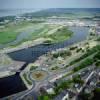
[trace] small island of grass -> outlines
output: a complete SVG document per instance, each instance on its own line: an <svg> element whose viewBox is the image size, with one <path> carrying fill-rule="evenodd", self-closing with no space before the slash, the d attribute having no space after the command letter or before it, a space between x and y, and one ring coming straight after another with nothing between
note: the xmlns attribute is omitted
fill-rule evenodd
<svg viewBox="0 0 100 100"><path fill-rule="evenodd" d="M45 44L49 44L56 43L64 41L68 39L72 36L73 32L72 31L67 28L69 27L64 26L61 28L57 29L57 31L52 34L46 35L45 38L49 38L49 40L46 40Z"/></svg>

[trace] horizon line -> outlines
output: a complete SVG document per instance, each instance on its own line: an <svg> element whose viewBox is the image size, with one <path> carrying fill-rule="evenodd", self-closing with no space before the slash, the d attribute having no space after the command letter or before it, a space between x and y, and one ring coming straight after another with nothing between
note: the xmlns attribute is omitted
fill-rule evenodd
<svg viewBox="0 0 100 100"><path fill-rule="evenodd" d="M60 9L58 8L63 9L61 8L70 9L100 9L100 7L87 7L83 8L82 6L82 8L76 7L78 8L74 7L67 7L69 8L65 7L58 7L56 8L52 7L50 8L0 8L0 10L5 9Z"/></svg>

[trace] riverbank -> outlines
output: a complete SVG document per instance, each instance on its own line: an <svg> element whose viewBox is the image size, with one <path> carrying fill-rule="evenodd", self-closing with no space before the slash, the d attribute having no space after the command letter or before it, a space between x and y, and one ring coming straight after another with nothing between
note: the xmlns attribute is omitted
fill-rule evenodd
<svg viewBox="0 0 100 100"><path fill-rule="evenodd" d="M27 48L33 46L41 44L52 44L62 42L66 40L67 40L72 37L73 33L74 32L70 31L67 27L62 27L64 26L60 27L59 29L59 27L55 30L57 31L53 31L55 32L51 34L46 33L43 37L38 38L34 40L29 40L25 42L23 42L20 44L16 46L17 45L13 46L10 46L6 48L1 49L0 52L3 53L7 53L19 50Z"/></svg>
<svg viewBox="0 0 100 100"><path fill-rule="evenodd" d="M16 72L6 71L2 72L0 72L0 78L2 78L14 75Z"/></svg>
<svg viewBox="0 0 100 100"><path fill-rule="evenodd" d="M39 38L33 41L28 41L23 43L19 45L14 47L14 46L9 47L1 49L0 52L1 53L8 53L16 51L23 49L28 48L32 46L38 45L44 42L46 40L43 38Z"/></svg>

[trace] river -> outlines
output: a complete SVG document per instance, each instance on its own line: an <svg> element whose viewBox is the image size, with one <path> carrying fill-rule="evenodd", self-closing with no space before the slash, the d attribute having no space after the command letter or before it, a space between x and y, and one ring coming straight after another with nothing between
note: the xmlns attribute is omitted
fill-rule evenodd
<svg viewBox="0 0 100 100"><path fill-rule="evenodd" d="M42 44L38 45L25 49L10 53L7 55L10 57L14 60L19 61L23 61L27 63L23 66L22 66L21 70L22 70L26 67L28 63L34 62L37 58L46 53L50 51L55 50L61 48L63 48L78 42L82 41L86 39L88 34L89 28L85 27L70 27L70 31L71 29L74 33L72 37L70 39L63 42L50 45L44 45ZM19 75L20 74L18 74L4 78L0 79L0 98L11 95L12 94L17 93L21 91L23 91L27 89L21 79Z"/></svg>

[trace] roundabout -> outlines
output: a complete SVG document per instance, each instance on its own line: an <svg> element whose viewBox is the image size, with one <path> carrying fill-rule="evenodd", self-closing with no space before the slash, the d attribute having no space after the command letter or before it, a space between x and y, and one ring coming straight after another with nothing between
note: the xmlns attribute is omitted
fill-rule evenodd
<svg viewBox="0 0 100 100"><path fill-rule="evenodd" d="M47 77L48 79L48 72L43 70L36 70L31 72L30 71L30 76L31 80L38 81L42 81L46 79Z"/></svg>

